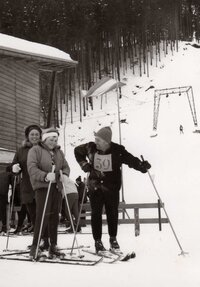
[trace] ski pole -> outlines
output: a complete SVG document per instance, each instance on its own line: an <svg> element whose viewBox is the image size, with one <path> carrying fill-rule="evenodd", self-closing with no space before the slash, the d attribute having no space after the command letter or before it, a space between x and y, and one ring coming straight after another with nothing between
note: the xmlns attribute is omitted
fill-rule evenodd
<svg viewBox="0 0 200 287"><path fill-rule="evenodd" d="M160 201L160 203L164 211L169 223L175 238L178 244L181 251L182 252L178 255L184 255L189 253L185 252L184 251L177 236L172 224L167 212L165 208L162 200L155 185L155 184L149 171L147 170L148 175L150 180L157 195ZM141 154L141 158L143 162L144 160L144 158Z"/></svg>
<svg viewBox="0 0 200 287"><path fill-rule="evenodd" d="M35 254L34 258L36 261L38 254L40 241L41 239L42 232L44 221L45 214L48 200L51 187L52 181L50 181L48 187L47 193L44 206L43 211L42 217L41 220L40 228L39 232L37 245ZM55 165L52 165L52 172L51 170L52 174L55 170Z"/></svg>
<svg viewBox="0 0 200 287"><path fill-rule="evenodd" d="M73 241L71 251L71 255L73 252L75 242L75 238L77 233L79 224L80 222L82 210L85 196L86 194L87 189L87 185L89 174L88 172L87 175L87 176L85 185L82 198L80 207L79 214L77 222L77 224L75 232Z"/></svg>
<svg viewBox="0 0 200 287"><path fill-rule="evenodd" d="M60 170L60 174L61 180L63 187L63 191L66 203L69 216L71 225L72 227L73 232L75 236L75 239L77 247L79 246L78 244L77 237L75 233L75 229L72 217L71 211L69 206L69 202L67 197L66 190L63 179L63 175L62 170ZM78 249L79 257L81 258L85 256L81 255L79 247ZM69 254L72 255L72 253Z"/></svg>
<svg viewBox="0 0 200 287"><path fill-rule="evenodd" d="M8 251L9 238L10 232L10 226L13 210L14 204L14 200L16 185L17 175L15 175L14 178L13 188L12 197L11 206L9 201L9 210L8 221L9 225L8 223L9 227L7 233L7 238L6 247L5 251Z"/></svg>

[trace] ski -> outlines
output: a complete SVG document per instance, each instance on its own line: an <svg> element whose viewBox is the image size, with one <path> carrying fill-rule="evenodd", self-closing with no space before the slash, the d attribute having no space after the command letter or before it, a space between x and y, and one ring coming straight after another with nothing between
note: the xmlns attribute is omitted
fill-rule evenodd
<svg viewBox="0 0 200 287"><path fill-rule="evenodd" d="M10 232L9 235L14 236L33 236L33 232L29 233L31 232L27 232L19 231L21 232L13 233L15 232Z"/></svg>
<svg viewBox="0 0 200 287"><path fill-rule="evenodd" d="M134 251L129 252L124 254L121 250L117 249L110 249L110 252L113 254L119 255L120 257L119 261L124 261L124 262L134 258L136 257L136 255Z"/></svg>
<svg viewBox="0 0 200 287"><path fill-rule="evenodd" d="M107 263L111 264L116 262L120 260L120 256L116 254L111 253L109 250L104 251L100 251L97 253L91 250L82 249L82 251L93 255L96 256L103 258L103 262L106 263Z"/></svg>
<svg viewBox="0 0 200 287"><path fill-rule="evenodd" d="M16 249L14 250L10 250L10 252L4 253L0 253L0 257L5 256L19 255L23 254L27 254L31 251L29 250L20 250ZM81 245L77 247L72 248L75 249L90 248L90 246L87 246ZM66 247L68 248L59 248L59 250L71 250L71 247ZM7 251L9 250L5 250L5 252Z"/></svg>
<svg viewBox="0 0 200 287"><path fill-rule="evenodd" d="M94 265L102 261L100 260L104 258L98 258L98 260L86 259L82 259L84 258L84 254L83 256L73 256L64 253L59 256L55 256L49 257L48 253L43 253L39 256L39 260L38 261L44 260L48 261L49 260L54 261L77 262L89 263L89 264ZM26 255L22 255L23 257L28 258L30 257Z"/></svg>
<svg viewBox="0 0 200 287"><path fill-rule="evenodd" d="M8 235L7 233L2 232L1 234L0 232L0 236L5 237L7 237ZM9 233L9 236L10 237L15 237L13 238L17 237L16 234L12 233Z"/></svg>
<svg viewBox="0 0 200 287"><path fill-rule="evenodd" d="M64 231L58 231L58 235L72 235L70 234L74 235L74 233L73 232L69 232L66 230ZM80 231L75 234L79 235L92 234L92 232L88 231L89 232L84 231Z"/></svg>
<svg viewBox="0 0 200 287"><path fill-rule="evenodd" d="M20 261L32 262L46 263L61 264L76 265L89 266L93 266L101 262L103 259L101 256L100 258L93 260L76 258L59 258L57 257L53 259L49 259L46 255L41 255L39 259L38 257L38 260L33 260L27 256L25 255L19 254L21 255L9 256L4 256L0 257L0 260Z"/></svg>

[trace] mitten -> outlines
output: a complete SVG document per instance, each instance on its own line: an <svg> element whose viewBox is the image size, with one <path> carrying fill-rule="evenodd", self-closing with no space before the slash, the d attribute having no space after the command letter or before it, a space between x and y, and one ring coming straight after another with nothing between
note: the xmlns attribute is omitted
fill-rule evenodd
<svg viewBox="0 0 200 287"><path fill-rule="evenodd" d="M90 172L92 168L90 164L88 163L86 163L86 164L82 166L82 170L87 173L88 172Z"/></svg>
<svg viewBox="0 0 200 287"><path fill-rule="evenodd" d="M21 168L18 162L16 165L15 163L12 167L12 172L15 173L19 173L21 170Z"/></svg>
<svg viewBox="0 0 200 287"><path fill-rule="evenodd" d="M49 172L51 173L48 173L45 179L45 181L47 181L50 182L48 181L55 182L56 177L55 173Z"/></svg>
<svg viewBox="0 0 200 287"><path fill-rule="evenodd" d="M143 161L142 163L141 161L140 170L142 173L146 173L148 169L152 168L151 167L150 163L147 161Z"/></svg>

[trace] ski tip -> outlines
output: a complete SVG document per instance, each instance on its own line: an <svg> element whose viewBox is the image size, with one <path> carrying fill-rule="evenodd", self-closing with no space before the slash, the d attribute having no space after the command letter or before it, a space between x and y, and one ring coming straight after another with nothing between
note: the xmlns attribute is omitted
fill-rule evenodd
<svg viewBox="0 0 200 287"><path fill-rule="evenodd" d="M136 257L136 253L134 252L133 251L130 255L131 260L132 259Z"/></svg>
<svg viewBox="0 0 200 287"><path fill-rule="evenodd" d="M125 262L130 260L131 259L135 258L136 256L135 252L129 252L131 253L127 253L125 256L121 257L121 260L119 260Z"/></svg>
<svg viewBox="0 0 200 287"><path fill-rule="evenodd" d="M78 257L82 259L82 258L86 257L83 255L79 255Z"/></svg>

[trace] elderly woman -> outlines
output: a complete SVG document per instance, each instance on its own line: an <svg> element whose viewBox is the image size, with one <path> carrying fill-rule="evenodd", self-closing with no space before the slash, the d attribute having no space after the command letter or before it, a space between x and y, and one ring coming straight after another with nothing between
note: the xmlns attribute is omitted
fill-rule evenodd
<svg viewBox="0 0 200 287"><path fill-rule="evenodd" d="M36 206L36 217L33 240L32 246L30 252L30 257L35 258L38 241L41 222L43 211L49 185L51 181L51 186L47 204L46 209L43 225L42 232L42 236L47 226L48 228L48 233L50 241L49 254L50 257L55 256L60 256L57 246L57 229L59 221L59 213L62 195L61 193L62 185L59 179L60 170L61 171L68 176L70 171L67 161L66 161L63 153L58 145L57 145L59 133L56 129L50 128L43 133L41 143L34 147L29 151L27 163L29 173L32 186L35 192ZM55 172L52 172L52 168L53 164L55 167Z"/></svg>

